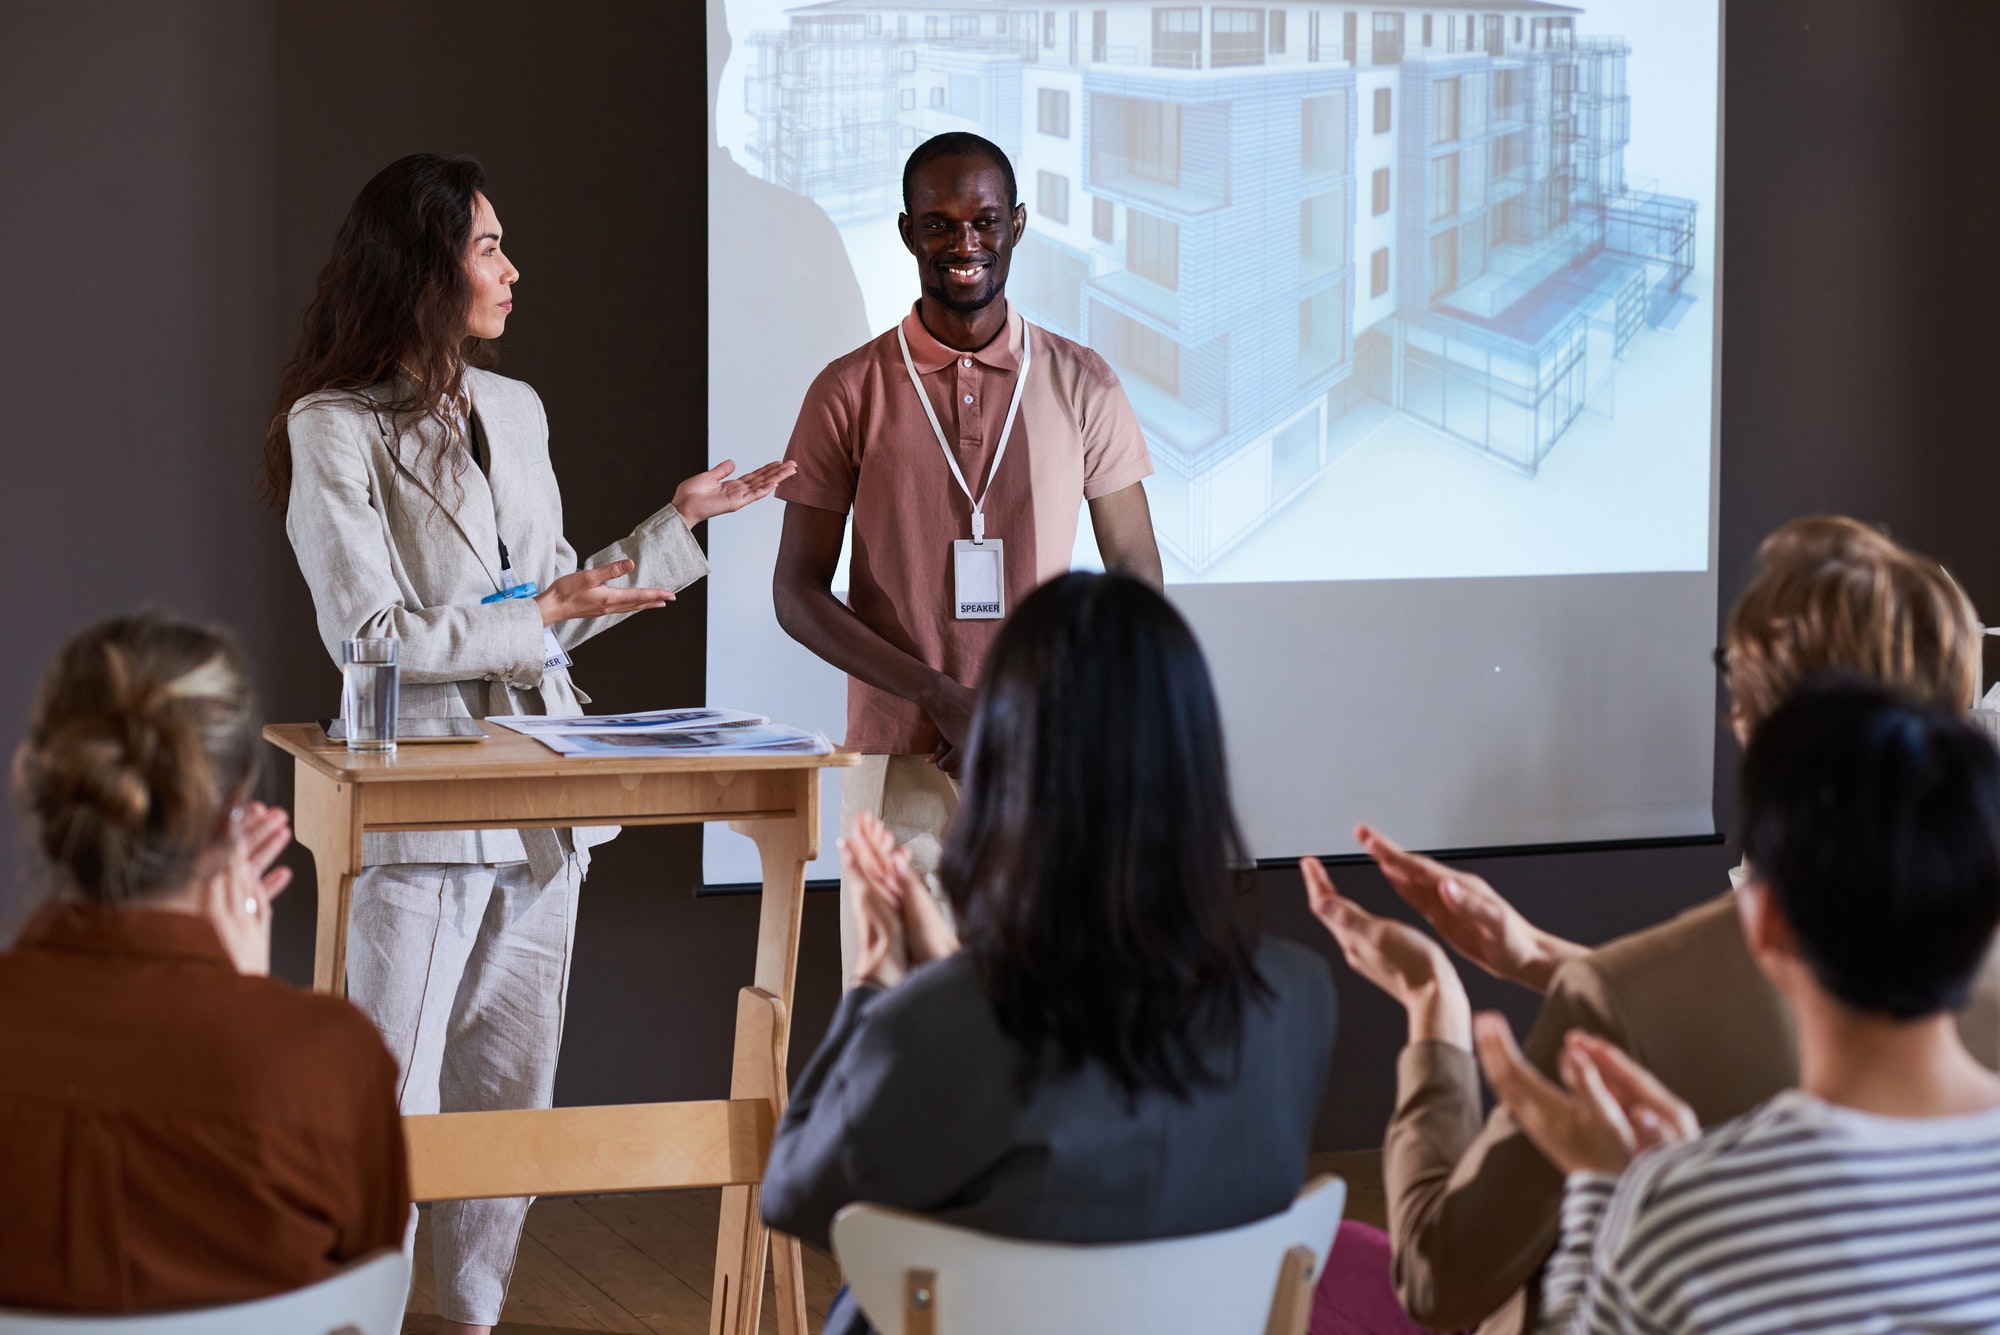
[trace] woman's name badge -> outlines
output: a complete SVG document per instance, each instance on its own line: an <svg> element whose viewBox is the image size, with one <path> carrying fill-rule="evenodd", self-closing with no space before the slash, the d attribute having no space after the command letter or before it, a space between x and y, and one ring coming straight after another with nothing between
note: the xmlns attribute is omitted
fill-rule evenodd
<svg viewBox="0 0 2000 1335"><path fill-rule="evenodd" d="M1003 544L998 538L981 541L958 540L953 543L956 619L1002 619L1005 615Z"/></svg>
<svg viewBox="0 0 2000 1335"><path fill-rule="evenodd" d="M561 668L569 668L572 664L572 660L557 639L552 628L545 626L544 631L545 660L544 665L545 672Z"/></svg>

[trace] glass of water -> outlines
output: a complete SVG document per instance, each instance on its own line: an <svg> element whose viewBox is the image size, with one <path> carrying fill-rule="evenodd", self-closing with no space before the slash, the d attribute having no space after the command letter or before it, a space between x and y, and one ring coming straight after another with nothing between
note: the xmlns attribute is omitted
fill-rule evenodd
<svg viewBox="0 0 2000 1335"><path fill-rule="evenodd" d="M399 680L398 675L399 641L392 638L345 639L342 644L343 687L342 714L347 734L346 745L350 752L384 753L396 751Z"/></svg>

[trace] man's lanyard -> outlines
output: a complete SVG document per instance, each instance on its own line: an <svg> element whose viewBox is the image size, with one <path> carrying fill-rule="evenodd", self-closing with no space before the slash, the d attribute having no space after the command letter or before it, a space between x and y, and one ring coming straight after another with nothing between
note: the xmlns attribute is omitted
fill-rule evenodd
<svg viewBox="0 0 2000 1335"><path fill-rule="evenodd" d="M1031 354L1031 326L1024 320L1022 324L1022 347L1017 379L985 485L978 497L974 496L957 461L931 401L920 380L901 323L897 326L898 340L906 370L954 478L971 504L972 541L983 544L985 537L983 504L998 470L1013 429L1028 376Z"/></svg>

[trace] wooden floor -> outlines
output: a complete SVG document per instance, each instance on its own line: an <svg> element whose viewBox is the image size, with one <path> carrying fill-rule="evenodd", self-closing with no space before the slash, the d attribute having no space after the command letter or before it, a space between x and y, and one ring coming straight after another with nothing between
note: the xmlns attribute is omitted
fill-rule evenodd
<svg viewBox="0 0 2000 1335"><path fill-rule="evenodd" d="M540 1199L532 1207L499 1335L566 1335L570 1332L628 1332L632 1335L707 1335L720 1191L683 1192ZM1312 1171L1336 1173L1350 1184L1347 1217L1382 1226L1384 1212L1379 1152L1316 1155ZM437 1326L427 1210L419 1227L415 1272L405 1335L433 1335ZM831 1257L807 1247L805 1263L810 1331L818 1332L841 1279ZM767 1275L762 1331L775 1335L774 1307Z"/></svg>

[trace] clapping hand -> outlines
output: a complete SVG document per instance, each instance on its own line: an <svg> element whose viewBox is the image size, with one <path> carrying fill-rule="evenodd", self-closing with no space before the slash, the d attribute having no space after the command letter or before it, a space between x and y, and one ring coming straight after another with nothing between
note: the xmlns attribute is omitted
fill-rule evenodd
<svg viewBox="0 0 2000 1335"><path fill-rule="evenodd" d="M251 801L231 812L226 862L206 880L203 905L236 969L242 974L267 975L270 967L271 901L289 885L293 876L291 869L274 864L293 839L286 810Z"/></svg>
<svg viewBox="0 0 2000 1335"><path fill-rule="evenodd" d="M896 846L893 836L877 817L864 812L858 816L850 836L839 841L842 866L853 897L853 911L860 930L860 948L853 983L893 987L900 983L911 968L954 953L960 944L932 896L929 885L911 869L909 851Z"/></svg>
<svg viewBox="0 0 2000 1335"><path fill-rule="evenodd" d="M1639 1153L1654 1146L1691 1139L1701 1133L1694 1112L1630 1056L1606 1040L1578 1029L1568 1032L1559 1061L1560 1086L1525 1060L1504 1018L1484 1012L1475 1023L1477 1052L1489 1083L1533 1143L1561 1172L1621 1173Z"/></svg>
<svg viewBox="0 0 2000 1335"><path fill-rule="evenodd" d="M769 496L777 486L797 471L797 464L786 461L777 461L758 468L740 478L731 479L735 466L734 460L725 460L713 468L688 478L677 487L671 502L689 527L713 517L733 512Z"/></svg>
<svg viewBox="0 0 2000 1335"><path fill-rule="evenodd" d="M1449 867L1429 857L1408 852L1387 835L1362 824L1354 832L1364 851L1374 860L1398 895L1421 915L1455 950L1492 975L1543 992L1558 965L1584 948L1538 929L1480 877Z"/></svg>
<svg viewBox="0 0 2000 1335"><path fill-rule="evenodd" d="M1404 923L1374 915L1338 893L1321 861L1310 857L1300 861L1311 911L1335 938L1349 966L1405 1007L1409 1022L1409 1042L1438 1040L1469 1049L1471 1013L1462 982L1442 948L1424 933Z"/></svg>

